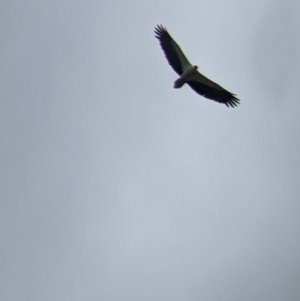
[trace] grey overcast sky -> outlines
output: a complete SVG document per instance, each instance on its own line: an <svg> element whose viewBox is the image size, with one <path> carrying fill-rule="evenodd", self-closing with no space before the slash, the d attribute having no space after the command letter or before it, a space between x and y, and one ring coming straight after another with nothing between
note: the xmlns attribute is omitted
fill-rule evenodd
<svg viewBox="0 0 300 301"><path fill-rule="evenodd" d="M1 40L0 57L1 213L1 301L147 301L300 301L300 119L299 83L300 73L300 2L275 0L188 0L182 1L160 0L86 0L23 0L2 1L1 6L0 30ZM232 109L199 96L188 87L177 90L173 89L173 82L177 76L168 64L153 33L155 24L165 25L193 64L197 64L201 72L241 98L241 106Z"/></svg>

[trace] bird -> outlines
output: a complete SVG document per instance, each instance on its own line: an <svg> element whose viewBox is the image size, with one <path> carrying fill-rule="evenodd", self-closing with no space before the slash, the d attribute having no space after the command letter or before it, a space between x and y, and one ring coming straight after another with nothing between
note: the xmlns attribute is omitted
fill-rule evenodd
<svg viewBox="0 0 300 301"><path fill-rule="evenodd" d="M203 75L197 70L198 66L191 64L188 60L179 46L174 40L168 32L166 28L161 25L157 25L154 30L155 37L158 39L161 47L169 64L173 69L180 77L174 82L174 88L181 88L184 84L188 84L195 92L204 97L226 105L228 107L235 107L239 104L240 100L236 96L236 95L228 91L216 83L212 81Z"/></svg>

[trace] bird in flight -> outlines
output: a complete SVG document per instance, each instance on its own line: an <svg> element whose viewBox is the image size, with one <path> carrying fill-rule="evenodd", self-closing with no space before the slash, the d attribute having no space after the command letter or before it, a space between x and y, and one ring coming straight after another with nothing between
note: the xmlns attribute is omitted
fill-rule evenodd
<svg viewBox="0 0 300 301"><path fill-rule="evenodd" d="M207 98L226 105L228 107L234 107L238 105L240 101L234 94L230 92L223 88L219 85L207 78L203 75L197 70L198 66L193 66L188 60L178 45L173 39L168 32L166 28L161 25L157 25L154 31L156 37L159 41L162 49L169 63L176 73L180 76L174 83L174 88L180 88L186 83L197 93Z"/></svg>

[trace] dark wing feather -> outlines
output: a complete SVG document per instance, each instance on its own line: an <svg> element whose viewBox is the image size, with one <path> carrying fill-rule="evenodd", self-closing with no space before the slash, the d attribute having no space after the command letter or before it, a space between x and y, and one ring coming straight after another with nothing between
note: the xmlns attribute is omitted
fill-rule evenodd
<svg viewBox="0 0 300 301"><path fill-rule="evenodd" d="M165 28L161 25L157 25L154 31L156 39L157 38L158 39L168 61L171 66L178 75L181 75L183 72L182 60L186 60L185 61L184 63L188 63L188 62L180 48L177 44L172 38L168 32L166 28Z"/></svg>
<svg viewBox="0 0 300 301"><path fill-rule="evenodd" d="M238 105L240 101L235 95L224 89L220 90L197 81L189 81L188 84L194 91L203 96L209 99L211 99L215 101L220 103L224 103L227 107L232 106L230 107L234 107Z"/></svg>

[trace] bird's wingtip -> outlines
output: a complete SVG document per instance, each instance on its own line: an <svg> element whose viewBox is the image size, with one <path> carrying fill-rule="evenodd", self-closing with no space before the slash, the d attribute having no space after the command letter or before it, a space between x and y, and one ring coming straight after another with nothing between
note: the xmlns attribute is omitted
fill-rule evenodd
<svg viewBox="0 0 300 301"><path fill-rule="evenodd" d="M230 99L226 102L226 106L229 107L229 106L233 108L238 106L240 103L240 99L237 98L236 95L231 93L231 95Z"/></svg>

